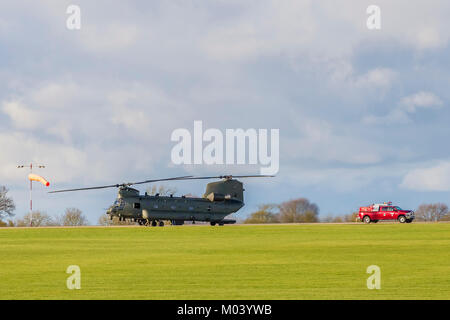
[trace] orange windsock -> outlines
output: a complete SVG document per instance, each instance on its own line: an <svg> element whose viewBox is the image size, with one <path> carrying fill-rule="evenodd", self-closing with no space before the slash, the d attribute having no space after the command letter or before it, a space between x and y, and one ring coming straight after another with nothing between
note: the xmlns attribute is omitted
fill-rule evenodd
<svg viewBox="0 0 450 320"><path fill-rule="evenodd" d="M40 182L44 185L48 187L50 184L46 179L38 175L34 174L29 174L28 177L29 180L32 181L36 181Z"/></svg>

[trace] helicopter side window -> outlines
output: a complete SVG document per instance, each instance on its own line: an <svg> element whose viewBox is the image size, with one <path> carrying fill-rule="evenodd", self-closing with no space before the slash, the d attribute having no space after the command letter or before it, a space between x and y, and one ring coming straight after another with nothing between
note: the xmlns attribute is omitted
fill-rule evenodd
<svg viewBox="0 0 450 320"><path fill-rule="evenodd" d="M138 209L140 209L141 205L140 207L140 203L134 203L133 206L133 208Z"/></svg>

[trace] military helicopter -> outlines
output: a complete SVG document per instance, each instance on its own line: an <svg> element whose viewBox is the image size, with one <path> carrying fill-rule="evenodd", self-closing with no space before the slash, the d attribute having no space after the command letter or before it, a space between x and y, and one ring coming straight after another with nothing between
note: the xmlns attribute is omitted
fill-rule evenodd
<svg viewBox="0 0 450 320"><path fill-rule="evenodd" d="M172 225L183 225L185 221L201 221L210 222L211 226L229 224L237 222L231 219L225 219L226 216L237 211L244 206L243 187L243 183L236 179L229 175L224 176L207 176L203 177L185 176L171 178L147 180L142 181L92 187L51 191L48 193L55 193L112 188L114 187L119 188L117 198L113 204L107 209L106 214L109 215L111 220L116 216L122 221L129 220L147 226L164 226L164 221L170 221ZM178 197L171 196L149 195L146 193L142 196L137 189L131 188L131 186L135 185L165 181L188 180L199 180L202 179L221 179L221 181L212 182L207 184L205 194L200 198L193 198L184 196ZM274 177L269 175L242 175L233 177L236 178Z"/></svg>

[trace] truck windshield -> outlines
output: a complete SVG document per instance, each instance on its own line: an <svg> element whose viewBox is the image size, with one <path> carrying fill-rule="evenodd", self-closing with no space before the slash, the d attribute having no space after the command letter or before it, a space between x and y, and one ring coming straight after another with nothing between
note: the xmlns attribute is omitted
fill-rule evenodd
<svg viewBox="0 0 450 320"><path fill-rule="evenodd" d="M399 207L397 206L393 207L397 210L403 210Z"/></svg>

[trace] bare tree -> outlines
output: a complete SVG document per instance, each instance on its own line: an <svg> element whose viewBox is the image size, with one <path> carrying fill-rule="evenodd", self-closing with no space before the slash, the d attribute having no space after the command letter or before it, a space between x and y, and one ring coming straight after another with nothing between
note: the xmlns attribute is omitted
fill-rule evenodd
<svg viewBox="0 0 450 320"><path fill-rule="evenodd" d="M2 186L0 188L0 220L2 220L7 217L11 217L14 215L13 212L15 209L15 205L13 199L7 196L7 192L9 191L6 187Z"/></svg>
<svg viewBox="0 0 450 320"><path fill-rule="evenodd" d="M83 226L88 225L88 220L82 213L82 211L76 208L67 208L64 213L59 219L59 224L65 226Z"/></svg>
<svg viewBox="0 0 450 320"><path fill-rule="evenodd" d="M334 223L351 222L355 222L359 221L358 215L359 217L359 212L353 212L353 213L335 216L331 215L329 215L324 218L320 219L321 222L328 223Z"/></svg>
<svg viewBox="0 0 450 320"><path fill-rule="evenodd" d="M99 217L98 222L97 224L101 226L108 226L113 225L112 219L111 221L109 217L109 216L104 214Z"/></svg>
<svg viewBox="0 0 450 320"><path fill-rule="evenodd" d="M43 212L37 211L33 211L32 215L30 213L26 215L21 219L16 220L15 225L18 227L27 227L31 225L32 227L45 226L52 226L56 225L56 224L53 218L47 214Z"/></svg>
<svg viewBox="0 0 450 320"><path fill-rule="evenodd" d="M0 227L15 227L15 222L12 220L10 219L6 222L4 222L0 220Z"/></svg>
<svg viewBox="0 0 450 320"><path fill-rule="evenodd" d="M270 223L275 223L279 222L277 213L273 210L278 206L270 204L269 204L260 205L258 211L255 212L250 215L243 223L251 224Z"/></svg>
<svg viewBox="0 0 450 320"><path fill-rule="evenodd" d="M416 217L417 220L422 221L437 221L446 220L449 218L450 214L447 205L443 203L435 203L433 204L423 204L419 206L415 213Z"/></svg>
<svg viewBox="0 0 450 320"><path fill-rule="evenodd" d="M310 203L308 199L304 198L296 199L284 202L279 206L279 218L280 222L285 223L295 223L314 222L318 222L319 207L314 203Z"/></svg>

